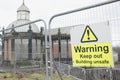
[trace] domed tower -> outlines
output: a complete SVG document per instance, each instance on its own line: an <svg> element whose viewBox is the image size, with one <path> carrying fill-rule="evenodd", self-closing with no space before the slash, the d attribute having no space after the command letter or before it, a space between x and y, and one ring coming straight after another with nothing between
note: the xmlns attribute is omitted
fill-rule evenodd
<svg viewBox="0 0 120 80"><path fill-rule="evenodd" d="M30 16L29 18L30 10L25 6L24 1L23 3L17 10L17 19L20 20L29 20Z"/></svg>
<svg viewBox="0 0 120 80"><path fill-rule="evenodd" d="M40 53L40 47L43 43L42 38L44 38L43 33L40 33L43 31L39 31L39 29L36 24L25 25L21 27L15 28L14 27L22 24L30 22L30 11L25 4L23 0L23 2L22 4L17 10L17 20L14 21L8 25L7 29L8 29L7 31L3 31L3 33L2 38L3 36L2 43L2 50L3 62L7 61L11 62L15 60L15 59L20 60L31 60L34 56L34 58L37 57L41 58L42 55L34 55Z"/></svg>
<svg viewBox="0 0 120 80"><path fill-rule="evenodd" d="M7 29L14 27L12 26L15 25L13 26L18 26L18 25L30 22L30 11L28 7L27 9L27 7L24 2L23 2L21 6L17 9L17 20L13 21L12 23L8 25ZM25 26L24 26L17 28L15 28L15 31L18 32L27 32L29 28L29 25ZM35 25L37 24L31 24L31 30L34 32L39 33L40 32L37 26ZM8 30L8 31L5 32L7 33L11 31L12 30Z"/></svg>

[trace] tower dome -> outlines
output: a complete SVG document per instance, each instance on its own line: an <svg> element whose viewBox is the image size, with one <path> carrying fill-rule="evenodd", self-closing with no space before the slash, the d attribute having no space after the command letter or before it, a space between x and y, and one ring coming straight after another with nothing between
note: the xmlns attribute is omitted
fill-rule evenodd
<svg viewBox="0 0 120 80"><path fill-rule="evenodd" d="M25 5L24 0L23 3L17 10L17 19L20 20L29 20L30 16L29 17L30 12L29 8Z"/></svg>
<svg viewBox="0 0 120 80"><path fill-rule="evenodd" d="M22 11L29 12L30 12L29 8L24 4L24 1L23 3L17 10L17 12L22 12L20 11L24 12Z"/></svg>
<svg viewBox="0 0 120 80"><path fill-rule="evenodd" d="M29 20L30 16L29 17L30 12L28 7L27 9L27 7L24 3L24 0L22 4L17 10L17 20L16 20L8 25L7 29L12 28L13 28L13 25L16 26L30 22L30 18ZM20 28L15 28L15 31L18 32L27 32L29 29L29 25L25 25L27 26L18 27ZM36 33L39 33L39 30L36 24L31 24L31 30ZM8 31L5 32L8 33L12 30L8 30Z"/></svg>

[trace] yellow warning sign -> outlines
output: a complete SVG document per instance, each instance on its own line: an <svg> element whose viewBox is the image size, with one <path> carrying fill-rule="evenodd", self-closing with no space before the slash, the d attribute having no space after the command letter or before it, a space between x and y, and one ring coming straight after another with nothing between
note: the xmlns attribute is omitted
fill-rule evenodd
<svg viewBox="0 0 120 80"><path fill-rule="evenodd" d="M98 40L98 39L92 30L89 26L86 26L85 30L82 36L81 40L82 44L84 42L94 42Z"/></svg>
<svg viewBox="0 0 120 80"><path fill-rule="evenodd" d="M112 54L112 50L110 42L104 42L100 43L88 44L75 44L77 45L73 44L72 47L72 52L73 62L73 66L89 67L113 67L114 65L113 66Z"/></svg>

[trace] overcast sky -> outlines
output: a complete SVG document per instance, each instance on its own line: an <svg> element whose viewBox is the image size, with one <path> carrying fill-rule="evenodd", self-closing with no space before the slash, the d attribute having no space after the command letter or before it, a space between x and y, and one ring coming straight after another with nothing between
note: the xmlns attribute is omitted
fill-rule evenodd
<svg viewBox="0 0 120 80"><path fill-rule="evenodd" d="M63 12L65 12L71 10L76 9L87 6L99 3L106 1L109 1L107 0L25 0L25 5L29 8L31 13L30 14L30 20L32 21L38 19L44 19L48 24L48 22L50 18L51 17L56 14ZM16 12L18 7L22 4L23 0L0 0L0 27L3 26L7 27L9 24L17 19L17 12Z"/></svg>

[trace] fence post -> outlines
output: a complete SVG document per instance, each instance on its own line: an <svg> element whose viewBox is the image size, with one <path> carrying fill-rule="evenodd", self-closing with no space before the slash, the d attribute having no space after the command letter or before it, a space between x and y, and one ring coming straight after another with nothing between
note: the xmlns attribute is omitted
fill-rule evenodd
<svg viewBox="0 0 120 80"><path fill-rule="evenodd" d="M84 79L82 80L86 80L86 69L83 69L84 73Z"/></svg>
<svg viewBox="0 0 120 80"><path fill-rule="evenodd" d="M71 66L69 64L68 67L68 75L70 75Z"/></svg>
<svg viewBox="0 0 120 80"><path fill-rule="evenodd" d="M110 80L112 80L112 68L109 68L110 74Z"/></svg>

